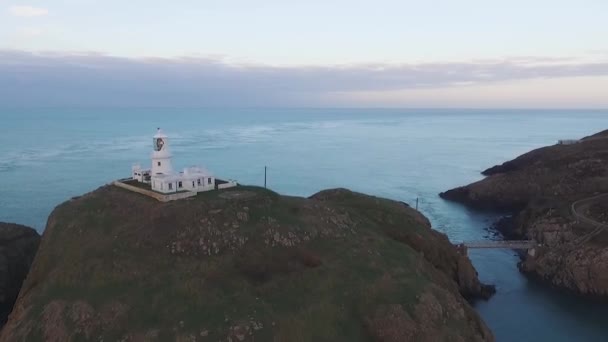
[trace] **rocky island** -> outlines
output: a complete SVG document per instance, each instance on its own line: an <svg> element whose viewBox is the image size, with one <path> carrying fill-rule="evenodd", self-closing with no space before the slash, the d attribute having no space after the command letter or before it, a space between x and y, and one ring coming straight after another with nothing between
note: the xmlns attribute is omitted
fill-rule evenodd
<svg viewBox="0 0 608 342"><path fill-rule="evenodd" d="M338 189L322 191L308 198L282 196L262 188L241 186L227 190L203 193L188 199L164 203L114 186L105 186L59 205L50 216L37 254L9 320L0 335L0 341L32 340L57 341L85 340L126 341L172 340L179 341L340 341L493 341L493 335L464 298L487 297L492 290L479 282L476 272L468 259L457 252L445 235L433 230L425 217L403 203Z"/></svg>
<svg viewBox="0 0 608 342"><path fill-rule="evenodd" d="M608 228L608 196L604 196L608 191L608 130L576 141L562 141L555 145L537 149L497 166L487 169L483 173L486 177L480 181L442 193L440 197L459 202L476 209L506 211L514 215L500 221L497 226L506 237L518 239L533 239L541 245L534 254L525 256L520 264L522 271L551 284L581 294L604 297L608 296Z"/></svg>

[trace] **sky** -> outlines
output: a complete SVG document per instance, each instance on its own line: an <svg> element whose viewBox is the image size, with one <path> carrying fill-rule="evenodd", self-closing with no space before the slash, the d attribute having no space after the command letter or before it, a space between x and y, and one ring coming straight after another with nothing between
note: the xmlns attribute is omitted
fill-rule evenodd
<svg viewBox="0 0 608 342"><path fill-rule="evenodd" d="M154 0L34 0L24 1L0 0L0 106L294 106L383 107L608 108L608 0L520 0L502 1L480 0L375 1L313 0L197 0L164 1Z"/></svg>

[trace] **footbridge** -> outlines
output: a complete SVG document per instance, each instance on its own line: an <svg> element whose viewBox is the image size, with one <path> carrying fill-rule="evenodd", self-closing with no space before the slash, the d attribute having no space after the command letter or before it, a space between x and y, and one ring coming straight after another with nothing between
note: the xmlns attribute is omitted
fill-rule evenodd
<svg viewBox="0 0 608 342"><path fill-rule="evenodd" d="M522 250L526 250L529 254L534 255L534 250L538 245L537 241L531 240L482 240L478 241L469 241L456 244L456 246L462 255L468 255L468 249L503 249Z"/></svg>
<svg viewBox="0 0 608 342"><path fill-rule="evenodd" d="M479 241L471 241L462 243L463 246L469 249L529 249L533 248L537 246L536 242L532 240L483 240Z"/></svg>

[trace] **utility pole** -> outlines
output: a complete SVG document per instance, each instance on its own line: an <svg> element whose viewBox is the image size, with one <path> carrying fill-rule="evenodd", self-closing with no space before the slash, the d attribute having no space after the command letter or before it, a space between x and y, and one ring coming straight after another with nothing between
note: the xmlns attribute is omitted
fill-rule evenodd
<svg viewBox="0 0 608 342"><path fill-rule="evenodd" d="M264 169L264 188L267 188L267 166L265 166Z"/></svg>

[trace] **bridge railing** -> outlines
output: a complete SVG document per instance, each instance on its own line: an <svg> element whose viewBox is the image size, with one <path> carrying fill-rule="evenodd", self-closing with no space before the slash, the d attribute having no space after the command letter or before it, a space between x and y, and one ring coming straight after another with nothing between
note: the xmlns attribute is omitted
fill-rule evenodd
<svg viewBox="0 0 608 342"><path fill-rule="evenodd" d="M534 241L530 240L483 240L479 241L470 241L464 242L460 244L467 248L492 248L515 249L529 249L534 247L538 244Z"/></svg>

